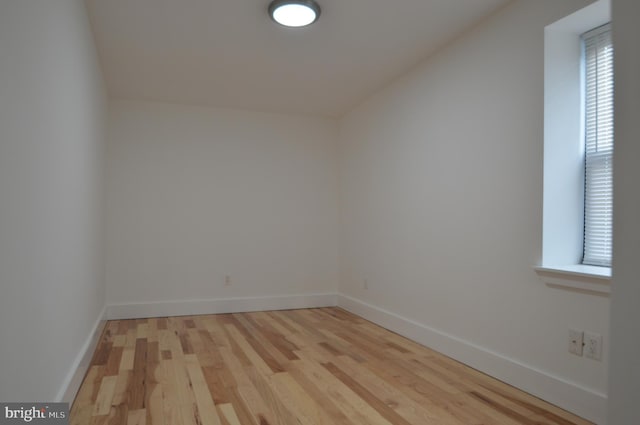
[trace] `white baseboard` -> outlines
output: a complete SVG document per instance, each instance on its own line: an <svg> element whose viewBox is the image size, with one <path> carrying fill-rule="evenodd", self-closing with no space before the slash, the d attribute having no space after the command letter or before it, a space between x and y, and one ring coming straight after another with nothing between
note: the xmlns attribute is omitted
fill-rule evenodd
<svg viewBox="0 0 640 425"><path fill-rule="evenodd" d="M77 356L74 361L71 368L66 377L61 388L56 397L56 401L63 402L72 403L81 385L85 375L90 365L92 357L95 351L103 330L106 323L106 305L98 317L91 331Z"/></svg>
<svg viewBox="0 0 640 425"><path fill-rule="evenodd" d="M183 300L162 302L142 303L115 304L107 306L107 316L109 320L140 318L189 315L231 313L258 311L279 310L336 306L336 294L304 294L300 295L270 296L266 297L247 297L200 300Z"/></svg>
<svg viewBox="0 0 640 425"><path fill-rule="evenodd" d="M606 395L598 393L507 357L443 332L340 293L337 297L337 305L342 308L390 330L402 335L476 369L556 405L597 424L604 425L606 421L606 411L607 399Z"/></svg>

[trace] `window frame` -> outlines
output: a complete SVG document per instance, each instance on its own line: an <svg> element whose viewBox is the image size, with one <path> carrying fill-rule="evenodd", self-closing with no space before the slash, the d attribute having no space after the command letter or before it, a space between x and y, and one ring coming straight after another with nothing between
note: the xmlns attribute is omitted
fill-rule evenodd
<svg viewBox="0 0 640 425"><path fill-rule="evenodd" d="M607 267L595 267L582 264L584 231L584 173L585 169L584 114L582 83L582 52L581 35L589 30L610 22L610 0L600 0L550 25L545 28L544 99L544 158L542 254L538 264L533 267L542 281L552 287L606 296L610 293L611 268Z"/></svg>

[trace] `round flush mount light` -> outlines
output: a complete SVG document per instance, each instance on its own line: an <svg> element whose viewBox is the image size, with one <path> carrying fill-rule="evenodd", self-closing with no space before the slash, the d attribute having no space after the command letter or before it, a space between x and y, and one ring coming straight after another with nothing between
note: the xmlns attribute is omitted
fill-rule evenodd
<svg viewBox="0 0 640 425"><path fill-rule="evenodd" d="M314 0L275 0L270 3L268 10L271 17L274 21L281 25L289 27L303 27L314 23L318 18L321 12L319 5Z"/></svg>

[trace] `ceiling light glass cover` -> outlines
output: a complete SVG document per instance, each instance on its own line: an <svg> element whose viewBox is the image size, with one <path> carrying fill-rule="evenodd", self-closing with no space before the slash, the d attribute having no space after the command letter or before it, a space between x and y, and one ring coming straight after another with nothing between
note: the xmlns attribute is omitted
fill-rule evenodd
<svg viewBox="0 0 640 425"><path fill-rule="evenodd" d="M318 18L321 11L319 6L314 0L273 0L269 6L269 13L274 21L284 26L291 27L303 27L314 23Z"/></svg>

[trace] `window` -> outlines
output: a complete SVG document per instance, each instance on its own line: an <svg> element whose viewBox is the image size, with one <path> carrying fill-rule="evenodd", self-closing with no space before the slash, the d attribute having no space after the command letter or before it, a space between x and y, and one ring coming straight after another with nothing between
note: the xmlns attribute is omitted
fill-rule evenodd
<svg viewBox="0 0 640 425"><path fill-rule="evenodd" d="M613 50L610 25L604 25L582 35L584 62L585 135L585 183L583 264L610 267L612 254L613 167L613 148L614 144L613 133Z"/></svg>
<svg viewBox="0 0 640 425"><path fill-rule="evenodd" d="M591 293L606 294L610 293L611 267L611 222L613 133L612 129L613 117L612 98L613 78L611 60L613 56L610 31L606 25L610 20L611 0L597 0L589 5L545 27L544 62L544 158L542 254L539 265L534 267L542 281L555 288L576 289Z"/></svg>

